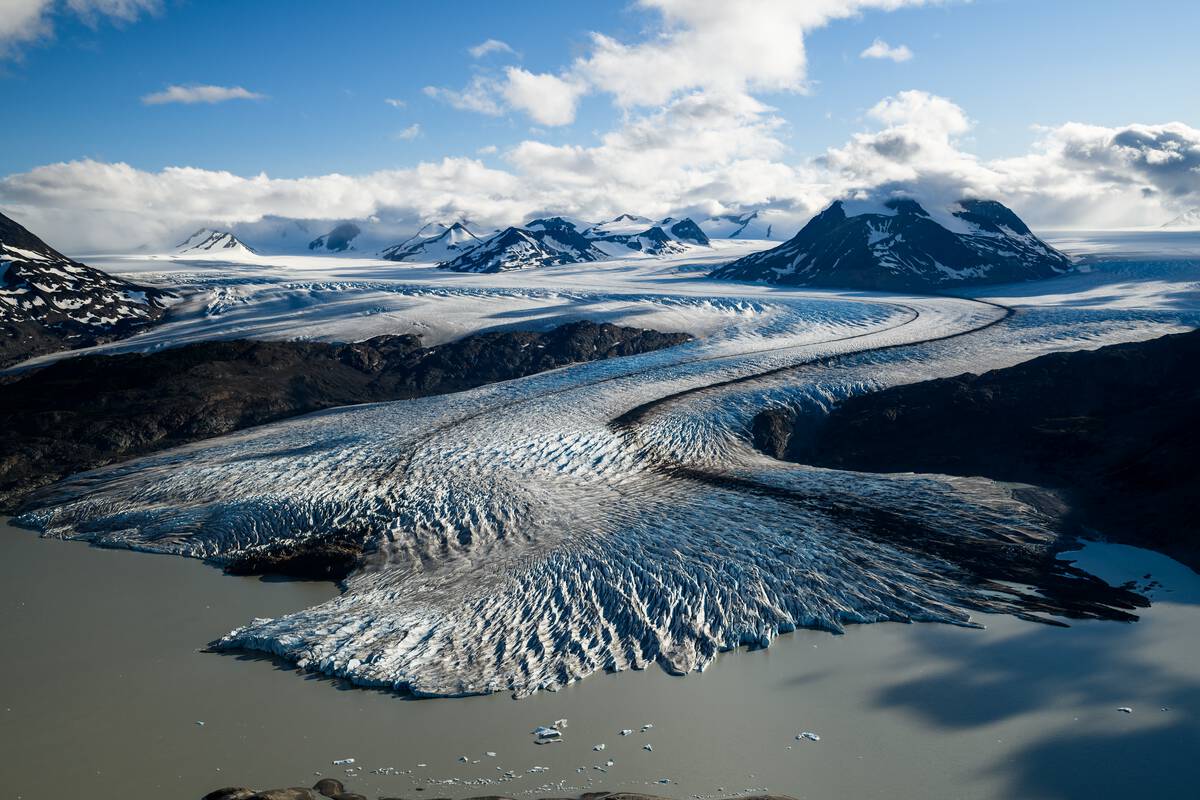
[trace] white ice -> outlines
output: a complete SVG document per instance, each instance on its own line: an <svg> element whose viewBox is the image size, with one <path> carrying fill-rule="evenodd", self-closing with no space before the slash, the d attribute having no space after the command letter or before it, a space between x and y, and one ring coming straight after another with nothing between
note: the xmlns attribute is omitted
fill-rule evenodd
<svg viewBox="0 0 1200 800"><path fill-rule="evenodd" d="M270 651L308 669L429 696L508 690L521 694L568 683L596 671L660 665L674 673L702 669L720 649L769 643L780 631L886 620L970 623L970 610L995 599L939 556L866 534L856 515L882 509L969 543L1010 542L1014 548L1045 548L1054 536L1005 489L988 481L916 475L859 475L780 464L749 447L747 431L756 412L777 403L823 406L869 388L1009 365L1049 351L1095 347L1187 329L1200 322L1199 261L1099 264L1085 274L987 292L1001 305L965 297L914 297L795 290L709 281L700 276L713 263L765 245L718 242L712 255L593 263L494 276L449 274L430 267L367 261L307 259L198 267L151 259L112 261L196 292L177 320L108 349L156 347L211 335L344 338L420 329L432 342L494 327L544 327L578 317L695 333L692 344L630 358L584 364L453 395L338 409L241 432L74 477L39 495L21 521L56 535L127 547L221 560L243 548L335 530L362 532L369 541L366 565L347 580L341 597L282 619L256 619L222 639L221 647Z"/></svg>

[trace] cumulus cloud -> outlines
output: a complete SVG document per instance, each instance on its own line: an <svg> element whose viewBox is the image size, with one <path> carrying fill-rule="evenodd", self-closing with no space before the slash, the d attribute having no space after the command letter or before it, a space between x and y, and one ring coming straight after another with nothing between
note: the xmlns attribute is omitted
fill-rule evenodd
<svg viewBox="0 0 1200 800"><path fill-rule="evenodd" d="M524 111L535 121L542 125L555 126L568 124L574 120L577 102L585 90L583 84L548 74L534 74L519 68L511 67L506 70L503 91L504 98L512 108Z"/></svg>
<svg viewBox="0 0 1200 800"><path fill-rule="evenodd" d="M419 123L415 123L394 134L396 139L404 141L410 141L417 138L421 133L421 127Z"/></svg>
<svg viewBox="0 0 1200 800"><path fill-rule="evenodd" d="M911 60L913 56L911 49L905 45L892 46L880 38L876 38L871 45L860 53L860 58L867 59L884 59L899 63Z"/></svg>
<svg viewBox="0 0 1200 800"><path fill-rule="evenodd" d="M628 43L602 33L591 33L588 53L556 73L535 74L510 68L504 74L478 79L462 92L436 88L431 94L462 108L495 114L510 110L524 111L543 125L560 125L572 122L579 97L594 92L609 94L624 109L661 106L682 93L700 91L710 94L744 94L762 92L804 92L807 87L806 34L838 19L850 17L872 9L885 10L929 4L940 0L743 0L734 4L725 0L638 0L637 5L656 15L656 23L644 41ZM531 89L551 87L555 98L540 104L531 100ZM479 93L487 93L486 103Z"/></svg>
<svg viewBox="0 0 1200 800"><path fill-rule="evenodd" d="M505 42L494 38L490 38L468 49L468 51L473 58L478 59L494 53L502 53L512 55L517 55L515 50Z"/></svg>
<svg viewBox="0 0 1200 800"><path fill-rule="evenodd" d="M385 98L383 102L388 105L398 109L402 109L406 108L407 104L405 101L399 99L393 98Z"/></svg>
<svg viewBox="0 0 1200 800"><path fill-rule="evenodd" d="M196 104L201 103L212 104L234 100L254 100L263 99L265 95L250 91L240 86L230 87L211 85L170 85L164 90L146 95L141 98L143 104L150 105L173 104Z"/></svg>
<svg viewBox="0 0 1200 800"><path fill-rule="evenodd" d="M551 211L597 220L620 213L709 215L767 207L796 227L835 197L896 189L947 201L964 196L992 197L1008 204L1035 226L1129 226L1158 224L1200 201L1200 131L1180 123L1104 127L1071 123L1043 129L1030 152L1008 159L982 160L965 149L972 123L966 112L948 99L912 90L883 99L867 112L867 128L812 159L792 159L781 136L785 125L773 109L747 96L695 92L678 97L659 109L634 115L591 146L551 144L531 138L502 153L504 168L492 168L473 158L454 158L357 176L333 174L301 179L284 179L191 168L169 168L154 172L88 160L49 165L0 179L0 205L56 244L71 250L128 249L144 243L159 247L196 223L233 225L272 216L328 220L380 217L413 221L465 217L487 226L508 225Z"/></svg>
<svg viewBox="0 0 1200 800"><path fill-rule="evenodd" d="M130 22L136 20L141 14L157 12L161 6L160 0L67 0L63 3L56 0L4 0L0 21L0 57L10 57L20 52L20 47L50 37L53 33L53 17L63 13L72 13L94 26L102 19L108 19L118 22Z"/></svg>

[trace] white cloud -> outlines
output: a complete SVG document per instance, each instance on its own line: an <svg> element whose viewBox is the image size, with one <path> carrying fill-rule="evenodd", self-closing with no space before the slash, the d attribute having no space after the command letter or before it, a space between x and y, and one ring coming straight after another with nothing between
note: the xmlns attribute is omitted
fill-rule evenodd
<svg viewBox="0 0 1200 800"><path fill-rule="evenodd" d="M487 145L477 149L476 152L477 155L495 155L498 151L498 147L495 145Z"/></svg>
<svg viewBox="0 0 1200 800"><path fill-rule="evenodd" d="M871 45L860 53L860 58L867 59L887 59L899 63L911 60L913 56L911 49L905 45L892 46L880 38L876 38Z"/></svg>
<svg viewBox="0 0 1200 800"><path fill-rule="evenodd" d="M705 215L752 208L774 208L796 227L836 196L897 187L946 200L967 195L999 199L1035 226L1123 226L1160 224L1188 207L1200 206L1200 130L1178 123L1105 127L1071 123L1043 129L1033 150L1009 159L981 160L964 147L972 122L954 102L924 92L908 91L880 101L866 115L871 127L813 159L791 159L781 136L785 125L772 109L747 96L692 92L648 113L632 115L592 146L558 145L530 139L502 153L507 167L495 170L472 158L454 158L357 176L332 174L300 179L283 179L190 168L169 168L154 172L88 160L48 165L0 179L0 206L54 244L75 251L166 245L183 229L201 224L250 223L269 215L326 220L383 216L411 221L464 217L497 227L551 211L597 220L621 213Z"/></svg>
<svg viewBox="0 0 1200 800"><path fill-rule="evenodd" d="M552 126L568 124L574 120L577 102L585 90L583 84L548 74L534 74L516 67L509 67L505 73L506 82L502 90L505 99L512 108L524 111L535 121L541 124Z"/></svg>
<svg viewBox="0 0 1200 800"><path fill-rule="evenodd" d="M65 4L53 0L3 0L0 4L0 57L10 57L19 53L21 47L49 37L53 34L53 17L66 11L74 14L95 26L103 17L118 22L132 22L143 13L156 13L161 7L161 0L66 0Z"/></svg>
<svg viewBox="0 0 1200 800"><path fill-rule="evenodd" d="M143 96L142 103L148 105L155 105L176 103L185 104L195 104L200 103L213 104L237 99L252 100L264 99L265 95L250 91L240 86L228 87L209 85L170 85L165 90Z"/></svg>
<svg viewBox="0 0 1200 800"><path fill-rule="evenodd" d="M396 139L404 141L410 141L417 138L421 133L421 127L419 123L415 123L394 134Z"/></svg>
<svg viewBox="0 0 1200 800"><path fill-rule="evenodd" d="M427 86L422 90L427 96L447 103L455 108L495 116L503 114L505 110L500 101L501 87L496 80L485 76L477 75L468 86L459 91L433 86Z"/></svg>
<svg viewBox="0 0 1200 800"><path fill-rule="evenodd" d="M509 45L505 42L493 38L489 38L483 42L468 49L468 51L473 58L478 59L493 53L503 53L511 55L517 55L516 51Z"/></svg>
<svg viewBox="0 0 1200 800"><path fill-rule="evenodd" d="M497 115L509 110L524 111L541 124L556 125L571 123L579 97L592 92L608 93L621 108L660 107L681 94L698 90L710 94L742 94L777 91L802 92L807 86L805 35L834 21L873 9L885 10L931 4L939 0L743 0L638 0L637 5L658 15L658 24L644 41L629 44L598 32L591 35L589 52L556 73L536 73L510 68L502 75L477 76L462 92L429 87L426 92L462 109ZM549 90L551 98L537 98L537 90Z"/></svg>
<svg viewBox="0 0 1200 800"><path fill-rule="evenodd" d="M393 98L385 98L384 102L388 105L398 109L402 109L406 108L407 104L405 101L399 99Z"/></svg>

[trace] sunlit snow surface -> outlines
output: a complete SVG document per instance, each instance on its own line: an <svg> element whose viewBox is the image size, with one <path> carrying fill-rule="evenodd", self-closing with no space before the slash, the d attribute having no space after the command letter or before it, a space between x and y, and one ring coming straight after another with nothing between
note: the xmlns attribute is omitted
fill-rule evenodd
<svg viewBox="0 0 1200 800"><path fill-rule="evenodd" d="M600 670L660 664L676 672L703 668L721 648L763 643L797 625L835 630L848 623L895 619L969 623L971 609L1057 613L1055 599L1024 579L1049 563L1054 536L1031 510L991 481L914 475L864 475L783 465L751 450L746 432L755 413L775 403L820 405L867 388L1010 365L1046 352L1091 347L1187 329L1200 322L1200 259L1098 264L1088 273L1037 284L986 290L996 304L966 299L805 292L703 280L698 269L766 244L724 244L717 252L479 277L380 262L260 259L242 266L120 261L201 291L179 320L119 345L128 350L217 334L362 338L416 323L435 341L483 328L543 326L583 316L704 336L691 344L646 355L582 365L453 395L332 410L211 440L70 479L40 494L21 523L105 544L219 559L246 547L338 529L368 535L368 561L332 602L284 618L255 620L224 638L219 646L270 651L310 669L430 695L554 687Z"/></svg>

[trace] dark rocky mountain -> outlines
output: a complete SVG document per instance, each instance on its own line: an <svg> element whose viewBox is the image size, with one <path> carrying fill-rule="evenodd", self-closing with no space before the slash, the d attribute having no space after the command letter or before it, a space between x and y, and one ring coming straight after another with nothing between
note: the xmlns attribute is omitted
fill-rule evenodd
<svg viewBox="0 0 1200 800"><path fill-rule="evenodd" d="M458 256L439 265L440 268L461 272L494 273L503 271L596 261L605 258L606 254L581 234L573 223L560 217L533 220L524 228L510 227L495 234Z"/></svg>
<svg viewBox="0 0 1200 800"><path fill-rule="evenodd" d="M379 253L381 258L397 262L410 261L436 263L448 261L480 243L481 239L460 220L448 226L440 223L431 223L421 228L417 234L399 243L386 248Z"/></svg>
<svg viewBox="0 0 1200 800"><path fill-rule="evenodd" d="M344 222L337 225L330 231L312 240L308 246L308 250L315 251L342 252L353 249L352 242L361 232L359 226L351 222Z"/></svg>
<svg viewBox="0 0 1200 800"><path fill-rule="evenodd" d="M161 318L173 295L162 290L125 281L64 256L15 221L0 213L0 368L39 354L86 346L121 337Z"/></svg>
<svg viewBox="0 0 1200 800"><path fill-rule="evenodd" d="M636 354L684 343L690 336L580 321L545 332L510 331L483 333L426 349L413 335L383 336L352 344L289 341L209 341L147 353L66 358L0 386L0 482L0 507L12 507L34 489L72 473L246 427L334 406L441 394L524 376L574 363Z"/></svg>
<svg viewBox="0 0 1200 800"><path fill-rule="evenodd" d="M893 198L878 204L835 202L809 222L794 238L775 248L750 255L712 271L713 278L760 281L780 284L887 291L937 291L952 286L1012 282L1052 277L1070 270L1071 260L1036 237L1010 209L995 201L967 199L932 214L913 199Z"/></svg>
<svg viewBox="0 0 1200 800"><path fill-rule="evenodd" d="M198 254L211 253L215 255L246 254L253 254L257 252L241 241L231 232L207 228L201 228L176 246L176 251L182 254Z"/></svg>
<svg viewBox="0 0 1200 800"><path fill-rule="evenodd" d="M612 220L586 228L582 235L594 242L602 242L653 255L662 255L685 252L692 246L710 246L710 240L703 230L690 219L666 218L657 224L646 218L623 213ZM610 250L611 255L619 255L621 250Z"/></svg>
<svg viewBox="0 0 1200 800"><path fill-rule="evenodd" d="M1200 330L1152 340L1040 357L1010 368L896 387L846 399L826 417L781 408L760 413L753 424L756 445L770 455L819 466L857 471L943 473L1033 484L1062 491L1071 508L1066 521L1074 527L1094 531L1111 540L1159 550L1200 571L1200 527L1194 514L1200 470Z"/></svg>

